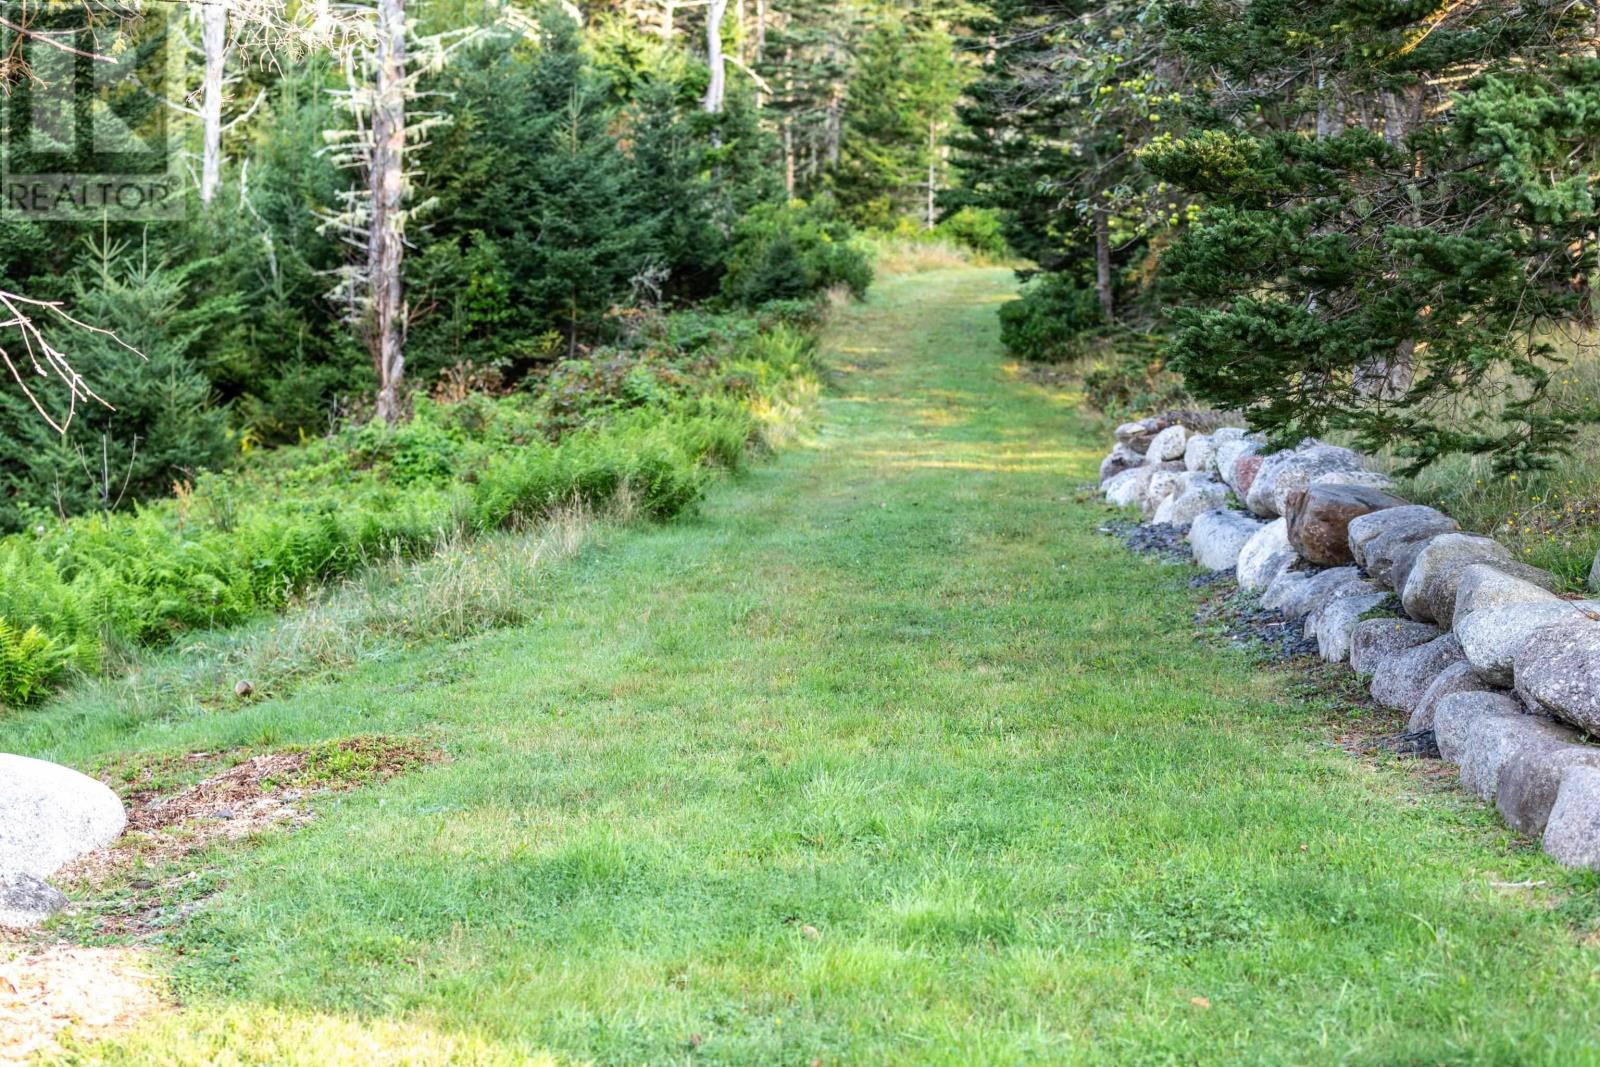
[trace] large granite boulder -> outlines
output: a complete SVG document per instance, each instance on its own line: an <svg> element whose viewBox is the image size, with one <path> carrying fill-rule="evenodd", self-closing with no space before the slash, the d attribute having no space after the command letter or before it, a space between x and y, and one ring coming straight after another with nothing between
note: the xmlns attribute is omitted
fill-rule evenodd
<svg viewBox="0 0 1600 1067"><path fill-rule="evenodd" d="M1565 866L1600 869L1600 769L1576 766L1564 775L1554 804L1549 814L1543 839L1544 851Z"/></svg>
<svg viewBox="0 0 1600 1067"><path fill-rule="evenodd" d="M1407 501L1377 489L1356 485L1318 483L1287 494L1285 512L1289 543L1303 559L1321 566L1341 566L1354 562L1349 542L1349 526L1352 520L1372 512L1409 505Z"/></svg>
<svg viewBox="0 0 1600 1067"><path fill-rule="evenodd" d="M1408 732L1418 732L1434 729L1437 709L1446 698L1459 693L1485 692L1489 690L1487 683L1479 677L1468 662L1463 659L1444 668L1430 684L1414 707L1407 725Z"/></svg>
<svg viewBox="0 0 1600 1067"><path fill-rule="evenodd" d="M1236 482L1236 464L1241 458L1258 454L1265 445L1261 436L1245 433L1233 434L1228 430L1220 430L1212 433L1213 455L1212 461L1219 478L1237 493L1242 492Z"/></svg>
<svg viewBox="0 0 1600 1067"><path fill-rule="evenodd" d="M1496 714L1478 717L1467 729L1460 758L1460 778L1463 785L1486 801L1494 803L1497 799L1502 768L1519 754L1541 748L1576 743L1578 736L1575 731L1547 719L1524 714L1508 715Z"/></svg>
<svg viewBox="0 0 1600 1067"><path fill-rule="evenodd" d="M1145 454L1154 438L1167 425L1154 417L1127 422L1117 426L1113 432L1116 442L1124 445L1141 456Z"/></svg>
<svg viewBox="0 0 1600 1067"><path fill-rule="evenodd" d="M1278 519L1261 527L1241 549L1236 568L1236 578L1241 588L1247 591L1264 590L1285 569L1295 561L1295 554L1288 544L1285 520Z"/></svg>
<svg viewBox="0 0 1600 1067"><path fill-rule="evenodd" d="M1454 665L1466 662L1457 637L1445 634L1386 659L1374 670L1371 688L1372 697L1381 705L1410 713L1415 711L1445 671Z"/></svg>
<svg viewBox="0 0 1600 1067"><path fill-rule="evenodd" d="M1459 523L1432 508L1418 505L1409 505L1374 512L1352 519L1348 527L1350 547L1354 561L1375 580L1395 588L1390 575L1396 553L1403 551L1416 542L1424 541L1438 535L1459 530Z"/></svg>
<svg viewBox="0 0 1600 1067"><path fill-rule="evenodd" d="M1262 593L1262 607L1277 611L1289 620L1302 619L1316 609L1341 586L1361 580L1354 566L1319 570L1285 569Z"/></svg>
<svg viewBox="0 0 1600 1067"><path fill-rule="evenodd" d="M1458 533L1438 535L1427 541L1413 557L1409 571L1402 576L1397 568L1395 577L1404 581L1394 587L1400 592L1402 605L1407 614L1420 621L1451 624L1454 619L1456 594L1460 579L1466 568L1475 564L1512 562L1510 551L1490 538Z"/></svg>
<svg viewBox="0 0 1600 1067"><path fill-rule="evenodd" d="M1237 511L1219 508L1198 514L1192 521L1188 535L1197 566L1212 571L1235 569L1242 549L1264 525Z"/></svg>
<svg viewBox="0 0 1600 1067"><path fill-rule="evenodd" d="M1246 497L1264 461L1265 457L1263 453L1253 453L1241 457L1234 462L1231 468L1231 477L1226 480L1237 496L1242 500Z"/></svg>
<svg viewBox="0 0 1600 1067"><path fill-rule="evenodd" d="M1451 622L1452 629L1463 618L1474 611L1514 604L1552 602L1559 599L1549 588L1556 581L1549 573L1530 568L1521 572L1535 571L1535 580L1515 576L1507 571L1504 564L1482 563L1471 565L1462 570L1457 581L1453 615Z"/></svg>
<svg viewBox="0 0 1600 1067"><path fill-rule="evenodd" d="M1563 779L1570 769L1576 767L1600 768L1600 748L1590 744L1553 743L1526 747L1506 761L1500 770L1496 804L1506 822L1518 831L1532 835L1543 833Z"/></svg>
<svg viewBox="0 0 1600 1067"><path fill-rule="evenodd" d="M1306 488L1313 478L1330 473L1363 470L1362 457L1350 450L1309 439L1296 448L1273 454L1265 459L1245 496L1246 506L1254 513L1265 517L1283 515L1289 493Z"/></svg>
<svg viewBox="0 0 1600 1067"><path fill-rule="evenodd" d="M1441 632L1431 625L1395 618L1374 618L1360 621L1352 632L1350 639L1349 661L1352 670L1360 677L1371 677L1389 660L1415 647L1426 644L1441 636Z"/></svg>
<svg viewBox="0 0 1600 1067"><path fill-rule="evenodd" d="M1515 680L1514 669L1516 656L1535 633L1550 626L1575 627L1588 620L1587 613L1600 612L1600 602L1573 602L1556 600L1552 602L1508 604L1472 612L1461 619L1455 631L1461 642L1466 657L1480 675L1493 684L1509 688Z"/></svg>
<svg viewBox="0 0 1600 1067"><path fill-rule="evenodd" d="M1339 470L1318 475L1312 478L1310 485L1344 485L1368 488L1387 492L1394 488L1393 478L1379 472L1368 470Z"/></svg>
<svg viewBox="0 0 1600 1067"><path fill-rule="evenodd" d="M1145 454L1147 463L1160 463L1183 460L1189 431L1181 424L1176 424L1163 429L1152 438Z"/></svg>
<svg viewBox="0 0 1600 1067"><path fill-rule="evenodd" d="M0 754L0 874L25 874L44 879L74 859L114 842L126 826L126 814L120 799L106 785L64 766L16 755Z"/></svg>
<svg viewBox="0 0 1600 1067"><path fill-rule="evenodd" d="M1389 594L1368 580L1341 585L1320 607L1307 616L1306 633L1316 639L1320 657L1329 662L1341 662L1347 659L1355 631L1372 613L1384 610L1391 600Z"/></svg>
<svg viewBox="0 0 1600 1067"><path fill-rule="evenodd" d="M1504 693L1485 691L1462 691L1447 696L1438 702L1434 713L1432 726L1441 757L1453 763L1460 764L1464 757L1469 729L1480 719L1491 717L1505 717L1526 718L1519 703Z"/></svg>
<svg viewBox="0 0 1600 1067"><path fill-rule="evenodd" d="M1188 527L1199 514L1226 506L1229 494L1227 487L1198 471L1190 472L1191 481L1182 491L1168 497L1157 507L1153 519L1154 523Z"/></svg>
<svg viewBox="0 0 1600 1067"><path fill-rule="evenodd" d="M1551 715L1595 735L1600 735L1600 624L1581 612L1574 610L1569 620L1535 630L1513 654L1513 673L1518 690L1530 697Z"/></svg>
<svg viewBox="0 0 1600 1067"><path fill-rule="evenodd" d="M1144 457L1127 446L1119 442L1105 458L1099 467L1099 482L1102 488L1114 477L1124 472L1143 465Z"/></svg>
<svg viewBox="0 0 1600 1067"><path fill-rule="evenodd" d="M1186 443L1183 458L1183 462L1187 470L1210 472L1214 453L1214 448L1211 435L1196 434L1190 436Z"/></svg>
<svg viewBox="0 0 1600 1067"><path fill-rule="evenodd" d="M1142 466L1115 476L1103 486L1103 492L1108 502L1117 507L1129 507L1141 505L1149 488L1152 477L1159 473L1181 469L1180 465L1172 464L1156 466Z"/></svg>
<svg viewBox="0 0 1600 1067"><path fill-rule="evenodd" d="M1162 464L1159 469L1152 467L1153 473L1140 502L1142 512L1145 518L1152 518L1162 502L1182 491L1188 481L1188 472L1182 470L1180 464Z"/></svg>

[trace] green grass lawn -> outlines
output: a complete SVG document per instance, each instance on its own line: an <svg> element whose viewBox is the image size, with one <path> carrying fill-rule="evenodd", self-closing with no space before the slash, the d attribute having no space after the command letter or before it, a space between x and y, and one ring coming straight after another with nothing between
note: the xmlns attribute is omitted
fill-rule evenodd
<svg viewBox="0 0 1600 1067"><path fill-rule="evenodd" d="M837 379L812 436L713 494L695 519L609 534L552 568L526 625L418 648L258 704L194 712L77 704L65 723L48 707L0 722L0 745L88 766L109 753L302 743L355 734L421 735L448 752L449 763L319 802L313 826L212 855L218 890L160 952L182 1006L85 1055L132 1063L592 1062L606 1064L1349 1063L1600 1063L1600 957L1583 940L1596 926L1595 879L1562 872L1475 802L1410 770L1345 755L1327 711L1280 697L1285 678L1195 639L1186 570L1131 556L1097 530L1106 512L1075 497L1107 445L1069 395L1031 384L1006 369L993 311L1013 288L1008 271L967 269L893 279L833 324L825 351Z"/></svg>

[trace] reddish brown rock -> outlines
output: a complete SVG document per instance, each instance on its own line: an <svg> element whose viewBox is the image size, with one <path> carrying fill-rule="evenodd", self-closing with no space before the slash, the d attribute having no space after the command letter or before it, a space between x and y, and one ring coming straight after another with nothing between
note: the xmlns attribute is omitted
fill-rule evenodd
<svg viewBox="0 0 1600 1067"><path fill-rule="evenodd" d="M1353 563L1349 542L1349 524L1356 518L1374 512L1407 505L1408 501L1369 486L1323 483L1292 491L1286 498L1289 543L1301 557L1315 564L1332 567Z"/></svg>
<svg viewBox="0 0 1600 1067"><path fill-rule="evenodd" d="M1239 497L1246 495L1260 470L1265 457L1260 454L1251 454L1240 457L1235 463L1230 483Z"/></svg>

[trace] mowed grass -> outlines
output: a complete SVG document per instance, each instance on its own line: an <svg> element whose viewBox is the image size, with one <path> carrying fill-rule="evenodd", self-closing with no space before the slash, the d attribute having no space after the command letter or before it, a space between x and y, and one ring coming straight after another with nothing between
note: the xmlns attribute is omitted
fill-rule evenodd
<svg viewBox="0 0 1600 1067"><path fill-rule="evenodd" d="M1003 364L993 310L1013 289L1006 270L960 270L894 279L836 321L826 351L837 378L813 437L713 493L697 518L608 536L553 566L521 626L393 655L262 703L198 713L73 704L71 721L48 723L51 707L0 724L0 745L85 765L113 753L305 742L356 734L424 734L450 762L322 802L312 827L211 856L222 889L160 949L181 1006L82 1056L119 1063L1003 1064L1018 1063L1600 1063L1600 957L1585 943L1600 913L1593 876L1563 873L1476 802L1409 770L1345 755L1329 712L1284 698L1285 678L1195 640L1186 570L1131 556L1097 530L1107 515L1075 486L1091 479L1104 445L1069 395L1030 384Z"/></svg>

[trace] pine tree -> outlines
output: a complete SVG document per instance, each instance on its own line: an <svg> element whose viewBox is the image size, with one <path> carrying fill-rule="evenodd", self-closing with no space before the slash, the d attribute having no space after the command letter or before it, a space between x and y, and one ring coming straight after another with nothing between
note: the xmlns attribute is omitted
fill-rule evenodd
<svg viewBox="0 0 1600 1067"><path fill-rule="evenodd" d="M73 351L76 367L116 401L114 407L80 405L65 436L56 432L20 394L0 391L0 437L10 443L6 462L0 472L0 529L17 529L34 513L78 513L121 506L170 492L172 485L223 461L228 453L225 412L212 404L212 387L198 368L202 339L216 323L239 313L237 298L213 299L197 306L185 300L185 288L211 265L201 259L174 268L150 260L145 252L130 255L125 245L101 243L91 251L90 265L74 277L74 305L83 318L115 332L121 342L103 333L86 333ZM66 422L59 398L52 398L56 422Z"/></svg>

